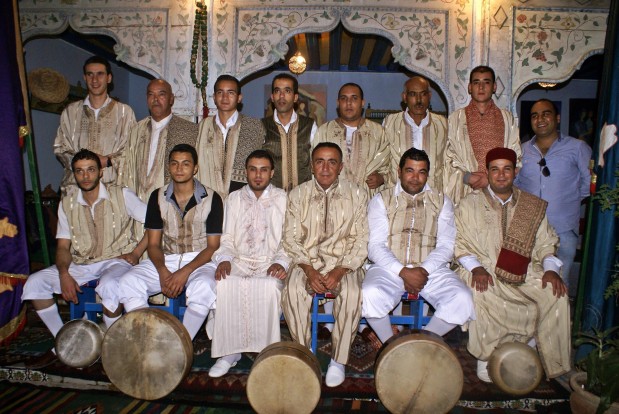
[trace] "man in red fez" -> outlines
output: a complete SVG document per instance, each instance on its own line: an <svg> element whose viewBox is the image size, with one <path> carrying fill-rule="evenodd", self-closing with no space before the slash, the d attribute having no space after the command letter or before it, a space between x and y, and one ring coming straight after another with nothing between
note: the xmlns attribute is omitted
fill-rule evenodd
<svg viewBox="0 0 619 414"><path fill-rule="evenodd" d="M559 276L562 262L555 256L558 242L554 229L548 224L545 201L512 185L518 171L516 167L517 155L513 150L506 148L494 148L486 154L489 187L474 191L462 200L455 213L457 231L455 255L461 265L459 271L460 275L472 288L477 319L470 323L468 350L478 359L477 374L482 381L490 382L487 370L487 361L496 347L504 342L521 342L537 348L546 374L550 379L570 371L570 324L567 288Z"/></svg>

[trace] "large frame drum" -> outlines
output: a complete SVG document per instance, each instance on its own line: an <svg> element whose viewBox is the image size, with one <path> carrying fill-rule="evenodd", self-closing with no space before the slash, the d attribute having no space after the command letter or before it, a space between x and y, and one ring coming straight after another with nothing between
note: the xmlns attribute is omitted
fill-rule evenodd
<svg viewBox="0 0 619 414"><path fill-rule="evenodd" d="M508 342L499 345L492 353L488 361L488 373L493 383L503 391L509 394L518 396L525 395L535 390L543 378L543 370L541 362L537 353L534 349L525 344L516 342Z"/></svg>
<svg viewBox="0 0 619 414"><path fill-rule="evenodd" d="M147 400L152 400L164 397L174 390L191 369L193 358L193 345L188 332L177 318L163 310L144 308L127 313L109 328L104 338L101 355L104 370L112 383L122 392L135 398Z"/></svg>
<svg viewBox="0 0 619 414"><path fill-rule="evenodd" d="M85 368L95 363L100 357L104 336L104 332L98 324L89 320L80 319L76 319L68 322L60 329L55 339L55 349L59 360L68 366L76 368Z"/></svg>
<svg viewBox="0 0 619 414"><path fill-rule="evenodd" d="M391 413L413 413L417 414L428 413L432 414L447 413L458 401L462 392L463 384L463 371L457 356L443 340L440 336L428 331L422 331L413 330L403 332L387 341L377 355L375 366L375 377L376 389L381 402Z"/></svg>
<svg viewBox="0 0 619 414"><path fill-rule="evenodd" d="M300 414L313 412L320 399L322 376L319 362L315 355L306 347L293 342L279 342L267 346L258 356L253 365L248 378L246 390L249 402L254 410L260 414L284 414L291 413Z"/></svg>

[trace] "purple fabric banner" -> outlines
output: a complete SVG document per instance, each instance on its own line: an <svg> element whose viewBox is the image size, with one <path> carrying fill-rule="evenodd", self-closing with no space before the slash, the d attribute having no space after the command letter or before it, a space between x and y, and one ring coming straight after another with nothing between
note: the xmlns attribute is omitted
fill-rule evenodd
<svg viewBox="0 0 619 414"><path fill-rule="evenodd" d="M15 19L16 7L14 0L0 1L0 165L0 330L0 343L10 339L23 324L23 312L21 312L21 290L29 271L29 265L26 238L24 191L24 173L21 151L19 145L19 127L26 125L17 56Z"/></svg>

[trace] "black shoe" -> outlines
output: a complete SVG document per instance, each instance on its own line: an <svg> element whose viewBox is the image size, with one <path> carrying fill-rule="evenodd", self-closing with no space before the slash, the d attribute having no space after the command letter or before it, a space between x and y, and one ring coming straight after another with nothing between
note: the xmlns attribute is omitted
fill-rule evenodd
<svg viewBox="0 0 619 414"><path fill-rule="evenodd" d="M43 368L48 366L52 364L58 360L57 355L50 349L44 354L25 364L26 368L35 370Z"/></svg>
<svg viewBox="0 0 619 414"><path fill-rule="evenodd" d="M201 355L209 349L209 345L210 341L207 336L205 329L201 327L198 332L194 338L193 343L193 352L195 356Z"/></svg>
<svg viewBox="0 0 619 414"><path fill-rule="evenodd" d="M317 335L318 340L329 340L331 337L331 331L323 325L319 327Z"/></svg>

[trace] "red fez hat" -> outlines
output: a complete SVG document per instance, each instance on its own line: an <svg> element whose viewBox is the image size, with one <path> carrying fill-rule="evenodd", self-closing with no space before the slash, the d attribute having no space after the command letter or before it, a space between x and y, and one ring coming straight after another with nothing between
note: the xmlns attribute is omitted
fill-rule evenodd
<svg viewBox="0 0 619 414"><path fill-rule="evenodd" d="M489 151L486 156L486 167L488 167L491 162L498 159L505 159L511 161L515 168L517 161L517 157L516 153L511 149L502 147L498 147Z"/></svg>

